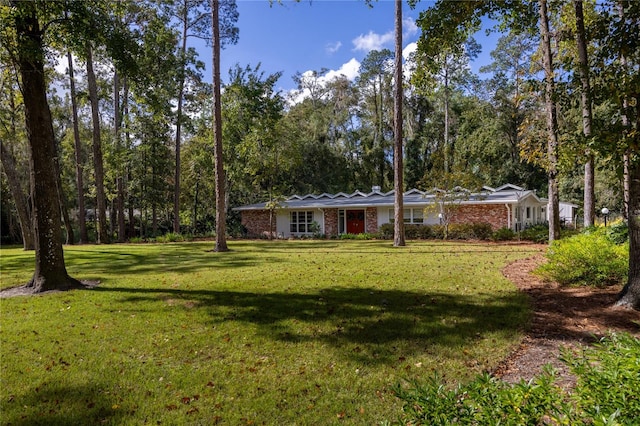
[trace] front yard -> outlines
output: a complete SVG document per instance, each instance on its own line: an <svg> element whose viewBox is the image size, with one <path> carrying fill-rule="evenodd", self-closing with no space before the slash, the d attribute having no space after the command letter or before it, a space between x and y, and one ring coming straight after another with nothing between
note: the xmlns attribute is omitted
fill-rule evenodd
<svg viewBox="0 0 640 426"><path fill-rule="evenodd" d="M435 370L449 382L469 380L479 372L492 370L518 344L530 314L527 300L500 271L509 262L541 252L537 246L411 242L405 248L392 248L389 241L230 241L231 252L213 254L210 242L152 245L66 246L67 269L74 278L101 281L97 289L0 299L2 329L0 333L0 411L2 424L266 424L270 425L355 424L369 425L398 418L402 404L391 388L403 380L432 376ZM33 270L33 253L3 248L0 252L1 287L6 288L27 282Z"/></svg>

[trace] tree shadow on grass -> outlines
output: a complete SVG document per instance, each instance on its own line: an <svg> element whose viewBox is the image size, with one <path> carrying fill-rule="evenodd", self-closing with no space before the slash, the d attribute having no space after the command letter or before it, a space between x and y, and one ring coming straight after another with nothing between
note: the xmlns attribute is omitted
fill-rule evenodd
<svg viewBox="0 0 640 426"><path fill-rule="evenodd" d="M15 426L51 426L113 424L121 424L129 414L123 407L118 407L115 402L104 393L100 391L98 385L75 386L71 387L56 383L43 383L40 387L24 386L28 393L21 395L4 395L1 407L2 414L0 423Z"/></svg>
<svg viewBox="0 0 640 426"><path fill-rule="evenodd" d="M116 269L119 275L126 275L163 272L170 273L188 273L221 268L236 268L252 266L267 262L272 264L282 262L281 258L260 256L249 253L218 253L214 254L184 244L182 245L167 245L167 250L160 253L144 254L109 251L101 252L75 249L67 251L72 256L67 256L67 269L75 276L84 277L88 274L95 276L111 273ZM95 260L99 258L99 264Z"/></svg>
<svg viewBox="0 0 640 426"><path fill-rule="evenodd" d="M523 330L529 311L525 298L521 293L467 295L431 292L425 293L407 291L333 287L323 289L316 293L266 293L208 290L146 289L102 287L93 291L123 293L127 295L118 301L123 303L158 302L164 308L170 299L172 308L199 309L215 324L233 321L257 326L257 333L264 338L290 343L321 342L336 348L348 357L371 363L386 363L397 359L395 348L403 347L403 356L415 355L439 347L466 349L492 332L510 337Z"/></svg>

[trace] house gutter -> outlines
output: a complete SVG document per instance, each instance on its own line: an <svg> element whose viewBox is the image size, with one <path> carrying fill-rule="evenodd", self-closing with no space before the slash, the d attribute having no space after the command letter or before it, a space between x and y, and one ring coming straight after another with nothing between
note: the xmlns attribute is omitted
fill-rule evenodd
<svg viewBox="0 0 640 426"><path fill-rule="evenodd" d="M322 222L321 226L322 232L322 233L326 235L325 218L324 209L319 207L316 209L319 210L321 212Z"/></svg>
<svg viewBox="0 0 640 426"><path fill-rule="evenodd" d="M507 218L508 228L510 229L512 228L511 219L511 213L510 204L506 203L505 204L505 205L507 209Z"/></svg>

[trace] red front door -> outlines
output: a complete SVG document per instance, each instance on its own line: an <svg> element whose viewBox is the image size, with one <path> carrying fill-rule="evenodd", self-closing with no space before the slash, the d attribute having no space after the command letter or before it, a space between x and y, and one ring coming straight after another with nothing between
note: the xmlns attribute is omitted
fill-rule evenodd
<svg viewBox="0 0 640 426"><path fill-rule="evenodd" d="M362 210L346 210L346 229L348 234L359 234L365 232L365 212Z"/></svg>

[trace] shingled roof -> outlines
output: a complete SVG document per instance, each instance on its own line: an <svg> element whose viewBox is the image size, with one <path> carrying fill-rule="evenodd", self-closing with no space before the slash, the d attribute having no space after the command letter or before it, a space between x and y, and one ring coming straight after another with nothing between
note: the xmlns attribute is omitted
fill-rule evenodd
<svg viewBox="0 0 640 426"><path fill-rule="evenodd" d="M375 187L371 192L367 193L356 191L350 194L343 193L331 194L325 193L321 194L293 195L280 203L278 208L294 209L355 208L394 206L395 191L382 192ZM546 203L545 199L539 198L534 190L528 190L512 184L506 184L497 188L485 187L479 192L472 192L460 187L454 188L453 192L466 192L466 196L456 201L464 204L508 204L517 203L528 197L534 197L538 203ZM438 193L442 194L447 192L436 187L431 191L423 191L414 188L405 192L403 196L403 203L405 207L420 206L435 202ZM234 208L234 211L265 210L267 202L246 205Z"/></svg>

